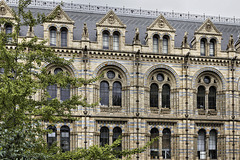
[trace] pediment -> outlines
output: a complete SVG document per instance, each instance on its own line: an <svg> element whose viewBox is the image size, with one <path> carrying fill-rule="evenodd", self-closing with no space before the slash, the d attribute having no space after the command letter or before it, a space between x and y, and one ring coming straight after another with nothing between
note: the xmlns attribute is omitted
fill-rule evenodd
<svg viewBox="0 0 240 160"><path fill-rule="evenodd" d="M8 18L13 19L14 18L13 14L14 16L12 9L8 6L4 0L0 1L0 17L4 18Z"/></svg>
<svg viewBox="0 0 240 160"><path fill-rule="evenodd" d="M218 35L222 35L222 34L211 21L210 19L207 19L198 29L198 30L194 32L200 34L205 34Z"/></svg>
<svg viewBox="0 0 240 160"><path fill-rule="evenodd" d="M122 22L118 17L113 11L114 10L110 10L97 24L97 26L104 26L115 27L119 27L126 28L126 25L122 23Z"/></svg>
<svg viewBox="0 0 240 160"><path fill-rule="evenodd" d="M48 18L52 16L56 16L50 21L54 22L63 23L74 23L74 22L63 10L59 4L58 6L56 6L54 10L47 16Z"/></svg>
<svg viewBox="0 0 240 160"><path fill-rule="evenodd" d="M166 31L170 31L175 32L175 30L169 23L162 14L161 15L157 17L153 23L148 27L147 26L147 30L153 30L162 31L160 30Z"/></svg>

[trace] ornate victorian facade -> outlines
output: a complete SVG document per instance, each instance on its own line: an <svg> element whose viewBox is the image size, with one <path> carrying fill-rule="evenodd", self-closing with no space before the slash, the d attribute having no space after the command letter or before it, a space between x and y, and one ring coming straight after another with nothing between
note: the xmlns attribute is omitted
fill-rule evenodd
<svg viewBox="0 0 240 160"><path fill-rule="evenodd" d="M239 151L240 145L239 139L240 119L240 81L240 41L237 37L240 29L240 20L236 19L183 14L140 10L95 6L81 5L65 3L63 9L55 3L36 0L29 8L34 14L39 12L51 15L55 9L58 13L55 19L33 28L22 27L20 36L30 38L36 35L41 39L48 40L48 45L52 47L59 56L69 59L73 54L77 55L72 65L63 68L52 64L44 64L52 75L64 70L74 77L91 78L103 74L101 78L92 84L78 88L71 86L64 88L54 85L47 88L52 98L58 98L64 101L74 94L85 95L89 103L100 102L95 108L84 108L79 106L72 116L79 117L78 121L67 121L50 127L46 121L45 127L55 131L46 137L50 146L53 141L59 141L59 145L66 151L81 147L97 144L101 145L110 144L120 135L122 135L122 143L119 149L131 149L142 146L156 136L160 137L150 148L133 158L144 160L157 159L173 159L178 160L187 159L218 159L222 160L229 159L240 159ZM11 18L11 10L5 2L0 1L0 17ZM9 24L2 24L0 28L10 34L14 28ZM8 0L8 4L14 8L14 1ZM38 94L34 98L38 99L42 96ZM39 9L41 5L43 9Z"/></svg>

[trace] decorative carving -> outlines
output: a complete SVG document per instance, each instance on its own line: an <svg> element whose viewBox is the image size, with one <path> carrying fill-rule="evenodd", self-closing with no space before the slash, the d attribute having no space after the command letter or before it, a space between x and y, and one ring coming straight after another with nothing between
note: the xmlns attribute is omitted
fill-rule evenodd
<svg viewBox="0 0 240 160"><path fill-rule="evenodd" d="M121 107L103 107L101 106L100 108L101 112L105 112L116 113L120 113L122 109Z"/></svg>
<svg viewBox="0 0 240 160"><path fill-rule="evenodd" d="M206 25L206 31L210 32L212 28L211 24L208 22Z"/></svg>
<svg viewBox="0 0 240 160"><path fill-rule="evenodd" d="M208 110L208 115L217 115L217 111L215 110Z"/></svg>
<svg viewBox="0 0 240 160"><path fill-rule="evenodd" d="M198 114L201 115L205 115L205 110L203 109L198 109Z"/></svg>
<svg viewBox="0 0 240 160"><path fill-rule="evenodd" d="M161 28L165 27L164 26L164 22L161 18L158 23L158 26Z"/></svg>
<svg viewBox="0 0 240 160"><path fill-rule="evenodd" d="M231 33L227 47L227 50L232 51L234 50L234 44L233 35Z"/></svg>
<svg viewBox="0 0 240 160"><path fill-rule="evenodd" d="M110 24L114 24L115 22L115 20L114 15L110 15L108 19L108 21Z"/></svg>
<svg viewBox="0 0 240 160"><path fill-rule="evenodd" d="M136 28L135 31L135 36L133 40L133 43L136 44L140 44L139 32L139 28Z"/></svg>
<svg viewBox="0 0 240 160"><path fill-rule="evenodd" d="M171 109L167 108L162 108L161 111L162 114L170 114Z"/></svg>
<svg viewBox="0 0 240 160"><path fill-rule="evenodd" d="M187 40L188 32L185 32L182 43L181 47L184 48L190 48L190 47Z"/></svg>
<svg viewBox="0 0 240 160"><path fill-rule="evenodd" d="M84 25L82 35L82 40L89 40L89 35L87 25L85 22Z"/></svg>
<svg viewBox="0 0 240 160"><path fill-rule="evenodd" d="M6 13L6 9L4 5L1 5L0 8L0 15L5 15Z"/></svg>
<svg viewBox="0 0 240 160"><path fill-rule="evenodd" d="M57 10L57 13L56 18L59 20L62 18L61 11L59 10L61 9Z"/></svg>

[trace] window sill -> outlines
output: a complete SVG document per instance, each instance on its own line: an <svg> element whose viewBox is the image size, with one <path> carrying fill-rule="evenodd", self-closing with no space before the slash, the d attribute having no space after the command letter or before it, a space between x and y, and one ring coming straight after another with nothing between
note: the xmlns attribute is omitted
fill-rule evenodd
<svg viewBox="0 0 240 160"><path fill-rule="evenodd" d="M162 108L161 111L162 114L170 114L171 110L170 108Z"/></svg>
<svg viewBox="0 0 240 160"><path fill-rule="evenodd" d="M110 106L112 107L104 106L100 106L100 111L103 112L111 112L109 113L121 112L122 108L123 107L117 106Z"/></svg>

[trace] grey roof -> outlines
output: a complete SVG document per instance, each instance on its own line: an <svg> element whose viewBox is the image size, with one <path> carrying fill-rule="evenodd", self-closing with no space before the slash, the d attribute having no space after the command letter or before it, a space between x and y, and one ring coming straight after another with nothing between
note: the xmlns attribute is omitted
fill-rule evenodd
<svg viewBox="0 0 240 160"><path fill-rule="evenodd" d="M87 23L88 28L89 32L89 37L91 41L96 41L96 24L106 13L82 12L76 11L65 11L72 20L75 21L74 35L73 40L81 40L81 36L84 23ZM141 43L145 44L144 40L146 33L146 29L157 17L136 16L118 15L122 22L127 25L126 31L127 29L126 38L126 44L131 44L135 33L135 27L139 28ZM204 20L200 21L177 19L172 19L166 18L176 31L175 43L175 47L180 47L184 34L187 30L188 34L188 41L190 41L194 35L194 31L196 31L202 24ZM240 24L224 23L221 24L216 22L216 23L212 22L222 34L222 50L226 49L230 34L233 34L233 37L236 41L239 34L240 28ZM53 10L49 9L29 8L35 16L39 13L43 13L48 14ZM43 25L39 25L34 28L36 36L43 38ZM25 36L27 32L27 27L21 27L21 36Z"/></svg>

